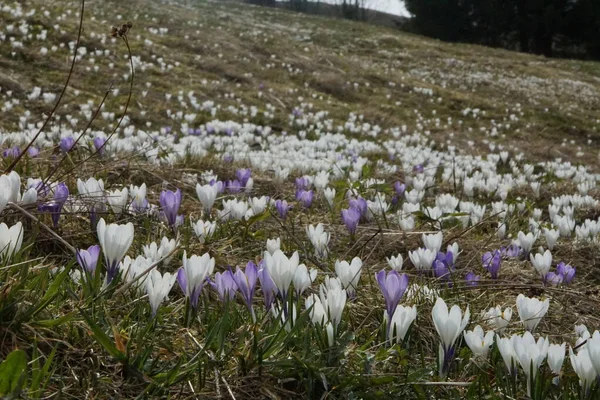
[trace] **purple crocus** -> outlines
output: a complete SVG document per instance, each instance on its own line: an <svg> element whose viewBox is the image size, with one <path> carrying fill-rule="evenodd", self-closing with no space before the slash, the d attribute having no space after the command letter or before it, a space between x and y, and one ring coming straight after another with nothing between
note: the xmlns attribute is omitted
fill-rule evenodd
<svg viewBox="0 0 600 400"><path fill-rule="evenodd" d="M237 180L233 180L232 182L231 180L226 182L226 188L228 192L233 194L238 193L242 191L242 187L241 183Z"/></svg>
<svg viewBox="0 0 600 400"><path fill-rule="evenodd" d="M367 201L363 198L359 196L358 198L349 200L349 207L358 210L360 213L361 217L366 217L368 210L368 205Z"/></svg>
<svg viewBox="0 0 600 400"><path fill-rule="evenodd" d="M216 186L218 191L218 193L223 193L225 189L225 183L222 181L218 181L214 179L212 179L209 183L210 186Z"/></svg>
<svg viewBox="0 0 600 400"><path fill-rule="evenodd" d="M438 260L435 260L432 267L435 277L445 281L449 281L451 273L449 268L446 263ZM449 286L451 285L449 282Z"/></svg>
<svg viewBox="0 0 600 400"><path fill-rule="evenodd" d="M163 214L169 225L174 227L176 225L178 216L177 214L181 205L182 195L180 189L176 189L178 190L175 192L168 190L161 192L160 197L160 204Z"/></svg>
<svg viewBox="0 0 600 400"><path fill-rule="evenodd" d="M238 169L236 172L236 177L237 179L240 183L242 187L245 187L247 183L251 176L251 169L247 168L248 169L244 168L242 169Z"/></svg>
<svg viewBox="0 0 600 400"><path fill-rule="evenodd" d="M399 274L395 271L391 271L386 275L386 270L382 270L375 275L375 276L379 286L385 298L387 315L390 321L397 306L408 286L408 276L405 274Z"/></svg>
<svg viewBox="0 0 600 400"><path fill-rule="evenodd" d="M413 167L413 171L416 173L422 173L424 172L424 168L423 164L418 164Z"/></svg>
<svg viewBox="0 0 600 400"><path fill-rule="evenodd" d="M220 300L224 303L227 301L231 301L235 296L237 289L237 285L234 279L234 276L231 270L227 270L222 273L217 272L215 275L214 282L210 281L211 286L216 290L219 296Z"/></svg>
<svg viewBox="0 0 600 400"><path fill-rule="evenodd" d="M59 183L54 190L54 197L52 201L46 204L40 205L40 211L50 212L54 227L57 228L63 207L69 195L69 191L67 186L63 183Z"/></svg>
<svg viewBox="0 0 600 400"><path fill-rule="evenodd" d="M547 284L555 286L557 286L563 283L564 281L563 275L553 272L548 272L545 277L544 280Z"/></svg>
<svg viewBox="0 0 600 400"><path fill-rule="evenodd" d="M301 190L303 189L296 191L296 200L300 202L301 205L305 208L309 208L312 204L313 198L313 194L312 190Z"/></svg>
<svg viewBox="0 0 600 400"><path fill-rule="evenodd" d="M311 185L309 179L305 177L299 177L301 178L296 178L295 182L296 184L296 189L297 191L304 190L309 190Z"/></svg>
<svg viewBox="0 0 600 400"><path fill-rule="evenodd" d="M511 244L510 246L501 248L500 251L503 257L504 256L510 258L518 258L522 255L522 251L521 247L516 244Z"/></svg>
<svg viewBox="0 0 600 400"><path fill-rule="evenodd" d="M28 152L28 156L32 158L35 158L39 156L40 152L39 148L33 146L29 148Z"/></svg>
<svg viewBox="0 0 600 400"><path fill-rule="evenodd" d="M287 214L290 208L286 200L276 200L275 202L275 206L277 211L279 215L282 220L286 220Z"/></svg>
<svg viewBox="0 0 600 400"><path fill-rule="evenodd" d="M87 250L83 249L77 250L76 255L76 259L78 263L85 273L87 272L93 275L95 271L99 257L100 251L100 245L92 245Z"/></svg>
<svg viewBox="0 0 600 400"><path fill-rule="evenodd" d="M106 143L106 139L102 137L97 137L93 139L93 144L95 148L99 153L100 156L103 156L105 149L104 143L105 144Z"/></svg>
<svg viewBox="0 0 600 400"><path fill-rule="evenodd" d="M355 208L351 208L347 209L343 209L341 212L343 221L350 234L354 235L356 231L361 215L360 211Z"/></svg>
<svg viewBox="0 0 600 400"><path fill-rule="evenodd" d="M394 189L396 196L400 197L403 196L404 193L406 188L406 185L398 181L394 183Z"/></svg>
<svg viewBox="0 0 600 400"><path fill-rule="evenodd" d="M465 277L465 281L468 287L469 286L477 286L481 278L479 275L475 275L475 273L473 272L469 272Z"/></svg>
<svg viewBox="0 0 600 400"><path fill-rule="evenodd" d="M7 149L5 149L2 154L4 158L14 158L18 157L21 152L20 148L17 146Z"/></svg>
<svg viewBox="0 0 600 400"><path fill-rule="evenodd" d="M574 277L576 272L576 268L575 268L570 265L566 264L563 261L556 266L556 274L560 275L563 279L563 283L568 284L570 284Z"/></svg>
<svg viewBox="0 0 600 400"><path fill-rule="evenodd" d="M254 322L255 318L255 314L252 306L258 275L258 268L254 262L250 261L247 264L244 271L237 267L233 277L239 291L251 314Z"/></svg>
<svg viewBox="0 0 600 400"><path fill-rule="evenodd" d="M68 152L72 149L75 144L75 140L72 136L68 136L61 139L59 145L60 149L64 152Z"/></svg>
<svg viewBox="0 0 600 400"><path fill-rule="evenodd" d="M270 310L275 299L275 294L277 290L276 286L265 265L264 260L261 260L260 264L259 262L258 278L260 282L263 296L264 300L265 308L268 312Z"/></svg>
<svg viewBox="0 0 600 400"><path fill-rule="evenodd" d="M482 263L484 268L487 269L490 274L492 279L498 279L498 275L501 265L501 251L497 250L493 252L486 252L482 257Z"/></svg>

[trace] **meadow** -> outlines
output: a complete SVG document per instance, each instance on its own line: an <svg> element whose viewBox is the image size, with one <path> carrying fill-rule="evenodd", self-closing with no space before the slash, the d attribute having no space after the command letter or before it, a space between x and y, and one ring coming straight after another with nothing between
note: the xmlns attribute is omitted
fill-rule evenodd
<svg viewBox="0 0 600 400"><path fill-rule="evenodd" d="M339 399L600 399L600 198L600 63L552 59L475 46L444 43L382 27L252 6L233 1L116 1L0 0L0 395L10 398Z"/></svg>

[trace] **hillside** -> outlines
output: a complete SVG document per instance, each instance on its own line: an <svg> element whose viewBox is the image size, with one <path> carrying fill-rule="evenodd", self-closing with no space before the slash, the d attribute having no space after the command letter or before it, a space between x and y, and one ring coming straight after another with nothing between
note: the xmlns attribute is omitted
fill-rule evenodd
<svg viewBox="0 0 600 400"><path fill-rule="evenodd" d="M490 139L509 148L521 149L540 157L576 156L584 162L597 161L600 102L600 63L547 59L475 46L446 44L393 30L340 20L322 18L222 1L167 4L140 1L91 3L90 2L87 7L82 46L86 50L76 68L61 116L70 115L79 121L73 127L81 127L89 110L80 110L80 104L90 101L97 105L105 90L113 83L116 89L108 98L104 112L118 114L126 99L128 71L125 46L109 38L110 27L129 19L135 24L130 39L133 54L138 64L130 120L138 125L149 125L155 129L178 122L168 117L167 110L179 111L179 103L186 102L190 111L199 115L189 125L200 126L206 117L189 104L188 96L191 91L198 103L213 102L221 109L219 120L231 117L228 107L256 106L259 123L266 111L274 117L269 124L285 129L291 110L311 104L314 112L325 111L337 126L346 121L350 113L364 116L366 121L383 129L405 125L409 131L426 131L441 144L450 137L459 149L469 140L478 146ZM77 2L34 3L26 3L38 12L24 19L30 23L32 39L23 39L18 31L21 18L3 12L6 25L15 29L14 36L9 33L2 50L1 79L4 101L10 101L5 92L10 91L21 103L4 111L0 124L6 130L16 129L25 107L31 112L28 122L37 123L50 106L40 98L28 102L27 97L37 85L45 93L58 94L70 66L69 47L77 39ZM48 31L46 40L35 40L42 29ZM16 38L9 47L10 35Z"/></svg>
<svg viewBox="0 0 600 400"><path fill-rule="evenodd" d="M600 395L600 277L600 63L549 59L483 47L443 43L384 27L251 6L235 1L0 0L0 310L0 395L11 398L338 399L480 399L484 398L593 399Z"/></svg>

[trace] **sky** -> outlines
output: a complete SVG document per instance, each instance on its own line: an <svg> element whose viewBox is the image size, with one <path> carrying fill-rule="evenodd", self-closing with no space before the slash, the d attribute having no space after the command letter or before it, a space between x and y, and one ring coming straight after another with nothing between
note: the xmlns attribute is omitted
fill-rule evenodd
<svg viewBox="0 0 600 400"><path fill-rule="evenodd" d="M391 14L402 16L407 16L409 15L405 8L402 0L365 0L367 8L373 9ZM322 2L336 4L341 4L343 0L319 0Z"/></svg>

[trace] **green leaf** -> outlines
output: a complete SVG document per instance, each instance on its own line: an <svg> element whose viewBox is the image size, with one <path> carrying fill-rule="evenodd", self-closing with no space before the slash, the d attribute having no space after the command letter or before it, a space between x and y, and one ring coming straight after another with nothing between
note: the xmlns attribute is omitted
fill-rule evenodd
<svg viewBox="0 0 600 400"><path fill-rule="evenodd" d="M110 338L89 316L82 312L81 313L89 327L92 331L94 337L98 342L99 344L103 346L105 350L120 362L125 362L127 358L125 354L117 349Z"/></svg>
<svg viewBox="0 0 600 400"><path fill-rule="evenodd" d="M27 362L26 355L23 350L13 350L0 365L0 395L8 395L17 391L20 387L23 380Z"/></svg>

